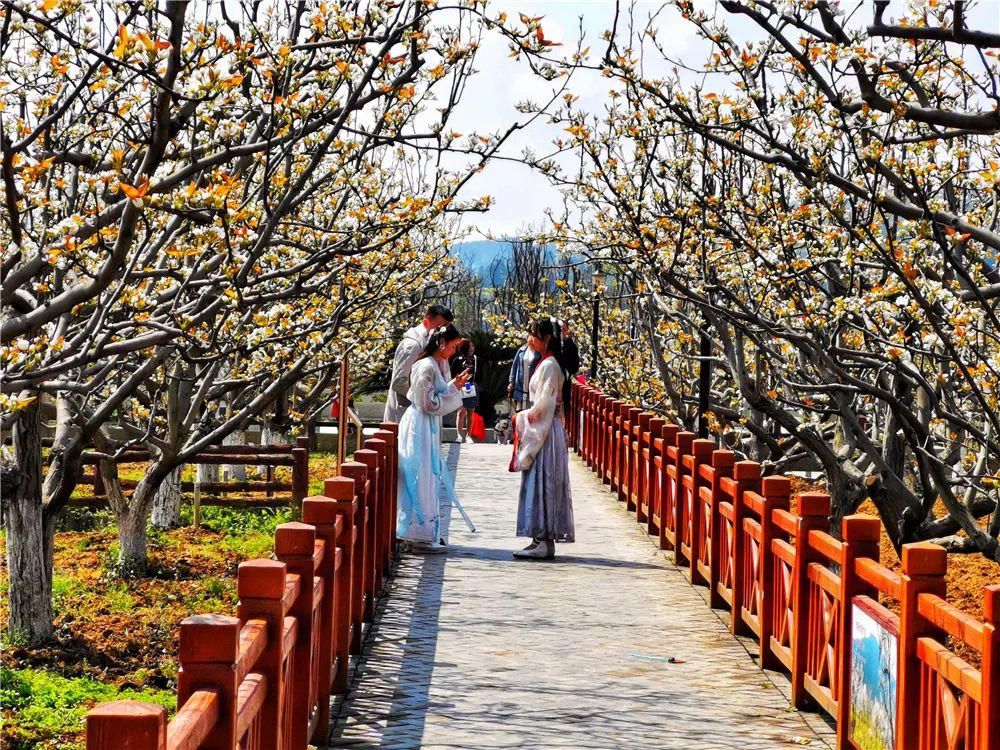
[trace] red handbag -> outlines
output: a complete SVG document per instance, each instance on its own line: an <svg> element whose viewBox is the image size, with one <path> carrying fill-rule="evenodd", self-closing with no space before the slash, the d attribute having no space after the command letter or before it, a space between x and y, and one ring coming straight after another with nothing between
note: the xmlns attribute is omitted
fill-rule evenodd
<svg viewBox="0 0 1000 750"><path fill-rule="evenodd" d="M518 473L520 469L517 464L517 455L519 447L519 435L516 426L516 415L512 415L511 419L512 423L513 445L513 449L510 461L508 466L508 470L513 473Z"/></svg>
<svg viewBox="0 0 1000 750"><path fill-rule="evenodd" d="M485 422L482 416L476 412L472 412L471 419L471 424L469 430L469 435L476 440L485 441L486 437L486 431Z"/></svg>

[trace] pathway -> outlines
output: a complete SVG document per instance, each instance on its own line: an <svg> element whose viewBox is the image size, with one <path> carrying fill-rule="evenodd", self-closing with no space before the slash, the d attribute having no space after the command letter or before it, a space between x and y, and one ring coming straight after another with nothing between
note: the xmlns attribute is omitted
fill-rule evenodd
<svg viewBox="0 0 1000 750"><path fill-rule="evenodd" d="M787 680L781 675L759 671L748 650L753 644L731 638L721 618L707 607L703 593L690 585L576 457L570 458L578 543L559 546L554 562L518 562L509 554L525 542L512 536L519 477L506 471L510 448L496 445L446 446L452 467L458 462L457 493L480 530L472 536L455 511L448 530L452 549L447 556L404 556L357 670L352 692L342 706L330 747L406 749L526 747L580 749L647 748L768 750L772 748L832 747L833 731L816 716L789 709Z"/></svg>

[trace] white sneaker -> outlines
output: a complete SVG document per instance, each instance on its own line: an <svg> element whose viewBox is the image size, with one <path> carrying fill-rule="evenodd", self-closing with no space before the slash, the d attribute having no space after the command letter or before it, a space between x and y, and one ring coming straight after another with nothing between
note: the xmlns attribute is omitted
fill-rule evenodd
<svg viewBox="0 0 1000 750"><path fill-rule="evenodd" d="M537 546L527 548L523 550L513 552L513 556L518 559L543 559L547 560L554 559L555 553L555 543L551 540L543 540L538 542Z"/></svg>
<svg viewBox="0 0 1000 750"><path fill-rule="evenodd" d="M474 444L474 440L470 437L472 436L466 436L465 441L465 443L470 444Z"/></svg>

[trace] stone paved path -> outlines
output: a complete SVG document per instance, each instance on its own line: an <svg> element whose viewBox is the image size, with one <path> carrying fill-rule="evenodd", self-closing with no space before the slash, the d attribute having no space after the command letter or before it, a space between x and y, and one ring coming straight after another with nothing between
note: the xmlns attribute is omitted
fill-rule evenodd
<svg viewBox="0 0 1000 750"><path fill-rule="evenodd" d="M765 750L773 748L832 747L833 731L815 715L790 711L784 676L759 671L743 643L732 638L719 616L708 608L700 591L691 586L577 458L570 458L578 543L559 546L554 562L517 562L509 554L525 542L512 536L520 475L506 472L510 448L493 445L450 445L449 462L457 471L458 496L480 530L472 536L456 512L451 513L448 556L405 556L356 671L353 690L341 706L330 747L406 749L425 748L648 748Z"/></svg>

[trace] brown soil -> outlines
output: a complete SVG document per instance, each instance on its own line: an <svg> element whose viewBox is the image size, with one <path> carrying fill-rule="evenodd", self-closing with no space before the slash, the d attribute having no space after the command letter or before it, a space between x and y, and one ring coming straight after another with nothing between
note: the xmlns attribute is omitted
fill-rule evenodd
<svg viewBox="0 0 1000 750"><path fill-rule="evenodd" d="M980 555L974 554L953 554L948 557L946 578L947 588L947 600L954 606L979 620L983 618L983 591L986 586L1000 583L1000 566ZM883 527L880 542L880 563L893 572L901 573L901 561ZM792 505L794 511L798 494L811 491L825 491L824 485L810 482L797 477L791 477L793 494ZM980 653L962 643L952 643L951 648L961 657L977 668L981 662ZM858 509L858 513L878 517L877 511L871 500L866 500ZM899 614L899 603L884 596L882 603L895 613ZM945 513L944 507L939 507L934 510L939 516Z"/></svg>
<svg viewBox="0 0 1000 750"><path fill-rule="evenodd" d="M114 578L108 573L109 549L117 537L110 531L57 533L55 563L57 590L56 640L53 644L38 648L5 647L0 662L5 666L46 668L68 677L89 676L124 687L134 680L137 687L169 687L176 679L179 624L186 616L207 611L234 612L235 602L235 576L241 554L218 545L224 534L207 530L181 529L165 534L150 544L151 578L123 581ZM64 596L57 595L59 581L70 583ZM6 621L6 605L0 605L0 618Z"/></svg>

